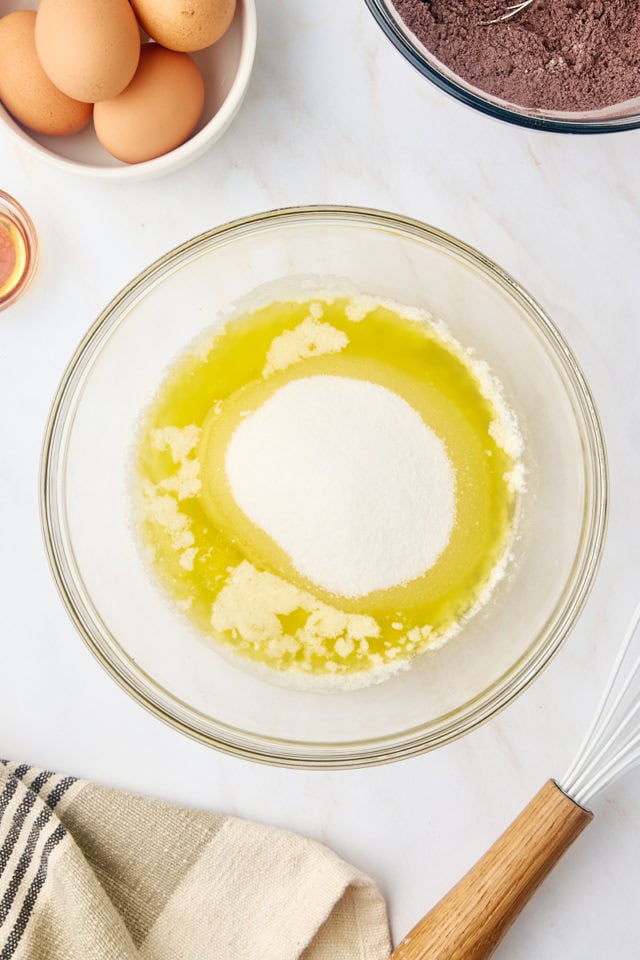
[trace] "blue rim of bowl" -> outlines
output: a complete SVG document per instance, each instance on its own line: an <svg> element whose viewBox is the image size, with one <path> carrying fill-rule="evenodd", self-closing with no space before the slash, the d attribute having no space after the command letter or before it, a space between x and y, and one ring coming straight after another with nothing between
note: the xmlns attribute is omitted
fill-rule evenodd
<svg viewBox="0 0 640 960"><path fill-rule="evenodd" d="M483 253L451 235L414 218L375 209L340 205L311 205L270 210L228 222L196 236L169 251L137 275L111 300L88 330L70 360L53 401L43 443L40 470L40 516L45 545L53 577L67 613L88 648L119 686L150 712L190 738L228 754L264 764L292 768L327 769L368 767L416 756L460 738L495 716L521 694L549 663L572 630L592 588L603 552L608 516L608 465L601 422L588 384L567 342L546 312L517 281ZM117 312L161 280L167 267L181 265L212 244L221 245L239 235L303 220L367 223L437 244L485 275L517 302L555 359L583 433L585 480L588 493L582 534L573 567L559 601L523 656L488 688L471 701L427 724L371 740L321 744L271 737L230 726L214 719L215 733L211 733L211 719L178 699L132 662L124 662L117 652L122 648L103 623L84 587L74 583L75 561L66 549L65 521L61 507L66 450L66 429L74 418L76 401L94 358L116 324L125 318Z"/></svg>
<svg viewBox="0 0 640 960"><path fill-rule="evenodd" d="M596 134L622 132L640 128L640 111L632 118L627 117L592 120L572 120L560 119L548 114L522 112L527 108L518 108L514 105L512 109L494 103L444 75L427 61L411 38L409 31L401 27L400 19L391 14L386 0L363 0L387 38L416 70L440 89L460 102L484 114L508 123L539 131L569 134Z"/></svg>

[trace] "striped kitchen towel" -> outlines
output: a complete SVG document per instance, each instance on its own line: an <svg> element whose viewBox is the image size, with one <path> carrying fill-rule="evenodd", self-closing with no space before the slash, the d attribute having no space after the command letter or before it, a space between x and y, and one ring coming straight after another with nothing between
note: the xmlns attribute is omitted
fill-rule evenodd
<svg viewBox="0 0 640 960"><path fill-rule="evenodd" d="M290 833L221 815L174 806L23 765L0 760L0 960L296 960L387 960L390 949L384 900L372 882L321 845Z"/></svg>

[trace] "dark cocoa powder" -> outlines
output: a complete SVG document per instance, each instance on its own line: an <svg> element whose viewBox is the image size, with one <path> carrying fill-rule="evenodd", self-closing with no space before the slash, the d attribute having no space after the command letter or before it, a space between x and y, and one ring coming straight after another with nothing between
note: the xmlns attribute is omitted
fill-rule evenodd
<svg viewBox="0 0 640 960"><path fill-rule="evenodd" d="M457 75L484 91L514 104L550 110L579 111L598 109L640 96L640 0L534 0L532 6L505 23L485 24L516 0L393 0L399 15L426 48Z"/></svg>

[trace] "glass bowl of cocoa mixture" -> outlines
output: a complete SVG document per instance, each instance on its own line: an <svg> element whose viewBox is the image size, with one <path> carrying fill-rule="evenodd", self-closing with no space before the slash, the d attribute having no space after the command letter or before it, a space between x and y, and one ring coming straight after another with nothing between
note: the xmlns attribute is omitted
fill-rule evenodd
<svg viewBox="0 0 640 960"><path fill-rule="evenodd" d="M589 388L571 350L552 320L517 282L484 255L438 229L393 213L346 207L301 207L267 212L214 228L169 252L137 276L105 307L73 355L53 403L42 458L41 509L49 560L65 606L81 637L115 681L149 711L192 738L231 754L271 764L328 768L364 766L399 759L448 743L497 714L534 680L568 636L588 595L599 564L606 526L608 487L604 439ZM488 363L500 381L522 431L526 481L509 568L486 604L442 648L419 655L410 668L381 683L354 690L317 691L282 686L241 668L221 653L218 644L194 628L155 583L131 522L131 455L140 417L174 359L253 290L298 289L311 278L319 289L332 289L336 279L372 296L424 309L445 322L453 335Z"/></svg>
<svg viewBox="0 0 640 960"><path fill-rule="evenodd" d="M530 8L503 24L485 22L508 9L508 0L473 0L471 6L458 0L364 0L385 35L416 70L442 90L463 103L489 116L528 128L561 133L606 133L640 128L640 10L633 0L613 0L600 11L572 6L563 0L553 8L547 0L534 0ZM561 40L564 56L556 56L542 36L532 43L526 36L528 28L554 16L565 19L555 23L556 42L564 27L568 35ZM512 72L506 57L516 60L516 70ZM613 44L607 42L608 37L616 38Z"/></svg>

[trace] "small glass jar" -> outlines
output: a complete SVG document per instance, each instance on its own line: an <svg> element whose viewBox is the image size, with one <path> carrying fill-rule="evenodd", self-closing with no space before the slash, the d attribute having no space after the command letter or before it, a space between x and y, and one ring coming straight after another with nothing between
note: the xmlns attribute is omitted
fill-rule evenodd
<svg viewBox="0 0 640 960"><path fill-rule="evenodd" d="M0 311L9 306L21 297L29 285L35 272L38 256L38 243L35 228L30 218L21 205L5 192L0 189Z"/></svg>

